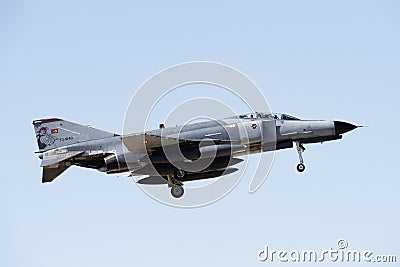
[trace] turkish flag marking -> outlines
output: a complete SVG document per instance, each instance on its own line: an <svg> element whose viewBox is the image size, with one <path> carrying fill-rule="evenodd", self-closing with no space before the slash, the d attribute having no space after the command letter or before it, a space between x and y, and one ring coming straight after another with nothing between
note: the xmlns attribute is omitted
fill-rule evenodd
<svg viewBox="0 0 400 267"><path fill-rule="evenodd" d="M58 132L58 128L54 128L56 129L51 129L51 134L57 134Z"/></svg>

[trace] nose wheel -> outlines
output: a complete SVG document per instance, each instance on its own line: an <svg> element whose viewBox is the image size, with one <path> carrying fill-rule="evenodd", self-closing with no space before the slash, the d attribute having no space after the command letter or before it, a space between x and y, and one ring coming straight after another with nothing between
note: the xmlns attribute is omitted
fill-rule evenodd
<svg viewBox="0 0 400 267"><path fill-rule="evenodd" d="M305 150L304 146L300 143L297 140L296 143L295 141L296 145L296 146L299 158L300 163L298 164L296 169L297 169L298 172L303 172L305 169L305 167L303 159L302 154Z"/></svg>
<svg viewBox="0 0 400 267"><path fill-rule="evenodd" d="M299 163L296 168L298 172L303 172L305 169L305 165L303 163Z"/></svg>

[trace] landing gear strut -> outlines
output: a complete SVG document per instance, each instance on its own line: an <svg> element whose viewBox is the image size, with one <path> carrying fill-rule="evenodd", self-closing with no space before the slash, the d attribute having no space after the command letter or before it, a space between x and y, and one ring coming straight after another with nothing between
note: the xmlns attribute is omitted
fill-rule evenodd
<svg viewBox="0 0 400 267"><path fill-rule="evenodd" d="M303 162L304 162L303 159L302 154L305 150L304 146L300 143L298 141L294 142L296 143L297 153L298 151L299 159L300 163L297 166L297 171L299 172L303 172L305 170L305 166Z"/></svg>
<svg viewBox="0 0 400 267"><path fill-rule="evenodd" d="M183 184L181 180L186 176L186 172L184 170L180 169L175 169L173 177L172 175L168 175L168 186L171 187L171 195L176 198L179 198L183 196L184 192Z"/></svg>

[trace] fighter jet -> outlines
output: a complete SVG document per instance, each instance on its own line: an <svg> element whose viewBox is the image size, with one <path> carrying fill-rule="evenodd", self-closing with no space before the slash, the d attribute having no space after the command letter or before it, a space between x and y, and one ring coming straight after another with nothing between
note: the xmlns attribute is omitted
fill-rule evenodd
<svg viewBox="0 0 400 267"><path fill-rule="evenodd" d="M297 171L302 172L306 169L302 155L305 149L303 144L316 143L341 139L343 134L360 127L343 121L320 120L304 120L285 114L276 114L255 112L227 118L193 123L180 126L166 127L161 123L159 129L134 134L122 135L111 133L57 118L41 119L33 121L34 128L39 149L36 153L42 161L40 165L43 169L42 178L43 183L51 182L72 165L95 169L108 174L126 172L130 172L130 176L149 176L136 181L141 184L156 185L166 184L171 188L171 195L176 198L182 197L184 193L183 184L190 181L215 178L232 173L239 170L233 166L244 160L240 157L251 154L291 148L295 145L299 156Z"/></svg>

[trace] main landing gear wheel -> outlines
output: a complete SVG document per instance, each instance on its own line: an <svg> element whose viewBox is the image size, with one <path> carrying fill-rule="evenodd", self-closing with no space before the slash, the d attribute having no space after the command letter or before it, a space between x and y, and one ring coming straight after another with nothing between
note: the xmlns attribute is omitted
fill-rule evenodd
<svg viewBox="0 0 400 267"><path fill-rule="evenodd" d="M297 171L299 172L303 172L305 169L305 165L303 163L299 163L297 166Z"/></svg>
<svg viewBox="0 0 400 267"><path fill-rule="evenodd" d="M185 171L180 169L176 169L173 174L174 175L168 175L168 186L171 187L171 195L175 198L180 198L182 197L184 193L184 189L182 185L183 185L182 181L185 177L186 176L186 172Z"/></svg>
<svg viewBox="0 0 400 267"><path fill-rule="evenodd" d="M171 195L176 198L179 198L183 196L184 192L184 188L182 186L174 185L171 188Z"/></svg>
<svg viewBox="0 0 400 267"><path fill-rule="evenodd" d="M299 172L303 172L305 170L305 166L303 162L303 159L302 154L305 150L304 146L300 143L297 140L296 143L295 141L296 145L296 146L299 158L300 163L297 166L297 171Z"/></svg>

